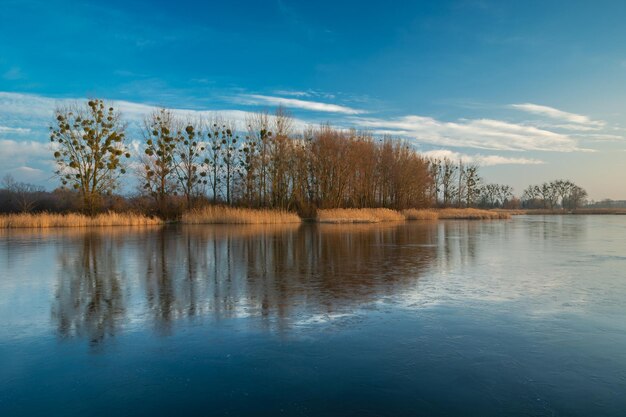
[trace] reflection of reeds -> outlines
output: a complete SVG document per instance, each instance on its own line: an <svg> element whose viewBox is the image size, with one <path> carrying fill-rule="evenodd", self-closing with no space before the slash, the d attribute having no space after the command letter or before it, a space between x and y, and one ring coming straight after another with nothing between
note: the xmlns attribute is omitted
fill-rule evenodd
<svg viewBox="0 0 626 417"><path fill-rule="evenodd" d="M0 215L0 228L42 228L65 227L81 227L104 226L142 226L162 224L162 220L134 213L122 213L108 212L91 217L81 214L74 213L66 214L41 213L33 214L28 213Z"/></svg>
<svg viewBox="0 0 626 417"><path fill-rule="evenodd" d="M148 225L140 227L132 226L99 226L94 228L84 227L54 227L40 228L34 227L12 228L0 228L0 238L9 237L13 240L20 239L31 240L35 239L42 240L51 238L68 239L73 239L82 238L87 234L96 234L109 237L122 237L131 234L137 235L138 233L145 234L161 229L162 225L157 224L155 225Z"/></svg>
<svg viewBox="0 0 626 417"><path fill-rule="evenodd" d="M258 224L241 224L234 226L229 225L209 224L205 226L192 225L186 225L182 226L182 230L185 234L193 237L205 239L210 238L218 239L229 238L233 239L252 238L256 236L270 236L296 232L301 227L301 223L260 223Z"/></svg>
<svg viewBox="0 0 626 417"><path fill-rule="evenodd" d="M382 208L365 208L361 209L321 209L317 211L317 221L321 223L375 223L389 221L402 221L406 219L402 214L394 210Z"/></svg>
<svg viewBox="0 0 626 417"><path fill-rule="evenodd" d="M286 223L300 223L302 220L297 214L280 210L258 209L237 208L222 206L209 206L199 209L194 209L182 215L182 224L263 224Z"/></svg>

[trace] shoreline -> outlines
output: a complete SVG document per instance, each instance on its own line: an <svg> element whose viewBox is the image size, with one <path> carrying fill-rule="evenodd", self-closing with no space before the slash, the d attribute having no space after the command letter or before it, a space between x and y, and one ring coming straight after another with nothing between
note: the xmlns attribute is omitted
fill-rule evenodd
<svg viewBox="0 0 626 417"><path fill-rule="evenodd" d="M505 209L441 208L396 210L380 208L340 209L318 209L315 217L304 218L293 212L273 209L255 209L220 206L210 206L191 210L182 215L181 219L174 221L168 221L138 213L126 212L108 212L91 217L78 213L34 213L0 214L0 229L33 229L107 227L124 226L141 227L171 224L196 225L203 224L227 224L232 225L306 223L331 224L366 224L386 222L429 221L450 220L504 220L519 215L626 215L626 209L581 209L569 211L565 210L524 209L509 210Z"/></svg>

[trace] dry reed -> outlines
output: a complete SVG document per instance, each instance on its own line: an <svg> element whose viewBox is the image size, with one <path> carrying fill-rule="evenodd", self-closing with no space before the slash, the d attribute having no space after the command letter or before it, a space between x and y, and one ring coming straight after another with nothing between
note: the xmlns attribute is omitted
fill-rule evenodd
<svg viewBox="0 0 626 417"><path fill-rule="evenodd" d="M81 214L75 213L65 214L39 213L33 214L29 213L0 215L0 228L4 229L13 228L44 228L67 227L84 227L117 226L142 226L163 224L162 220L134 213L124 213L108 212L91 217Z"/></svg>
<svg viewBox="0 0 626 417"><path fill-rule="evenodd" d="M238 208L223 206L209 206L199 209L194 209L182 215L182 224L266 224L289 223L299 223L303 220L296 214L291 212L281 210L259 209Z"/></svg>
<svg viewBox="0 0 626 417"><path fill-rule="evenodd" d="M374 223L390 221L404 221L405 217L399 212L394 210L383 208L364 208L360 209L321 209L317 211L317 222L322 223Z"/></svg>
<svg viewBox="0 0 626 417"><path fill-rule="evenodd" d="M528 214L527 210L521 209L501 209L497 208L495 209L491 209L491 211L502 213L506 213L512 216L517 215L523 215Z"/></svg>
<svg viewBox="0 0 626 417"><path fill-rule="evenodd" d="M496 211L467 208L445 208L437 211L438 217L440 219L459 219L478 220L501 219L508 219L512 216L509 213Z"/></svg>
<svg viewBox="0 0 626 417"><path fill-rule="evenodd" d="M401 212L407 220L437 220L439 217L437 211L432 209L408 209Z"/></svg>

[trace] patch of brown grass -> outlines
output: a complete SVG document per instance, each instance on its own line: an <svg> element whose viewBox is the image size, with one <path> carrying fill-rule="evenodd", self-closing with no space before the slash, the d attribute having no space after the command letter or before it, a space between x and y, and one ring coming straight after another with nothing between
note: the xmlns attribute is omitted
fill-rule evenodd
<svg viewBox="0 0 626 417"><path fill-rule="evenodd" d="M68 227L89 227L112 226L142 226L163 224L162 220L134 213L124 213L108 212L92 217L76 213L65 214L39 213L32 214L28 213L0 215L0 228L4 229L13 228L45 228Z"/></svg>
<svg viewBox="0 0 626 417"><path fill-rule="evenodd" d="M492 211L500 213L507 213L512 216L519 215L523 215L528 214L527 210L521 209L502 209L497 208L495 209L489 210Z"/></svg>
<svg viewBox="0 0 626 417"><path fill-rule="evenodd" d="M317 210L317 215L316 220L320 223L374 223L392 221L404 221L405 219L404 215L397 211L384 208L363 208L361 209L323 209Z"/></svg>
<svg viewBox="0 0 626 417"><path fill-rule="evenodd" d="M512 216L508 213L498 211L469 208L446 208L437 210L438 218L441 219L458 219L479 220L502 219L508 219Z"/></svg>
<svg viewBox="0 0 626 417"><path fill-rule="evenodd" d="M432 209L409 209L401 211L406 220L437 220L439 217L437 211Z"/></svg>
<svg viewBox="0 0 626 417"><path fill-rule="evenodd" d="M259 209L238 208L223 206L208 206L201 208L192 210L183 214L182 219L182 224L266 224L289 223L301 223L301 219L297 214L290 212L281 210Z"/></svg>

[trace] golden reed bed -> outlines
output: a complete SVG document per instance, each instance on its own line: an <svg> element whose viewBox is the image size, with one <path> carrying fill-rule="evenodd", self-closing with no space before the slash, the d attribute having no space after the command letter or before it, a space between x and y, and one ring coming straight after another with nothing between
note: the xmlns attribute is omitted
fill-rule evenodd
<svg viewBox="0 0 626 417"><path fill-rule="evenodd" d="M317 210L317 215L316 220L320 223L374 223L390 221L404 221L405 217L399 212L394 210L382 208L364 208L362 209L323 209Z"/></svg>
<svg viewBox="0 0 626 417"><path fill-rule="evenodd" d="M507 219L511 218L511 214L504 212L467 208L460 209L456 208L448 208L437 210L438 219L463 219L476 220Z"/></svg>
<svg viewBox="0 0 626 417"><path fill-rule="evenodd" d="M460 219L479 220L508 219L512 216L508 213L489 210L484 210L469 208L457 209L453 208L439 209L410 209L400 212L388 209L376 208L378 209L338 209L318 210L317 221L321 223L374 223L390 221L419 220Z"/></svg>
<svg viewBox="0 0 626 417"><path fill-rule="evenodd" d="M40 213L32 214L27 213L0 215L0 228L6 229L13 228L43 228L66 227L123 226L142 226L163 224L162 220L145 216L140 214L130 213L122 213L108 212L91 217L81 214L76 213L64 214Z"/></svg>
<svg viewBox="0 0 626 417"><path fill-rule="evenodd" d="M181 222L184 224L266 224L289 223L301 223L302 219L295 213L280 210L258 209L237 208L222 206L210 206L198 209L195 209L183 214Z"/></svg>
<svg viewBox="0 0 626 417"><path fill-rule="evenodd" d="M468 209L409 209L401 212L383 208L364 208L362 209L322 209L317 211L316 221L320 223L364 223L397 222L408 220L469 219L507 219L512 216L509 212L490 210ZM160 225L166 223L161 219L134 213L122 213L108 212L92 217L76 213L64 214L39 213L35 214L14 214L0 215L0 229L35 228L39 229L61 227L141 226ZM210 206L199 209L195 209L183 214L181 224L272 224L301 223L302 219L295 213L278 210L237 208L222 206Z"/></svg>
<svg viewBox="0 0 626 417"><path fill-rule="evenodd" d="M486 220L499 219L508 219L511 217L511 213L500 211L476 209L472 208L446 208L444 209L426 209L418 210L414 209L404 210L403 213L407 220L427 220L450 219Z"/></svg>

